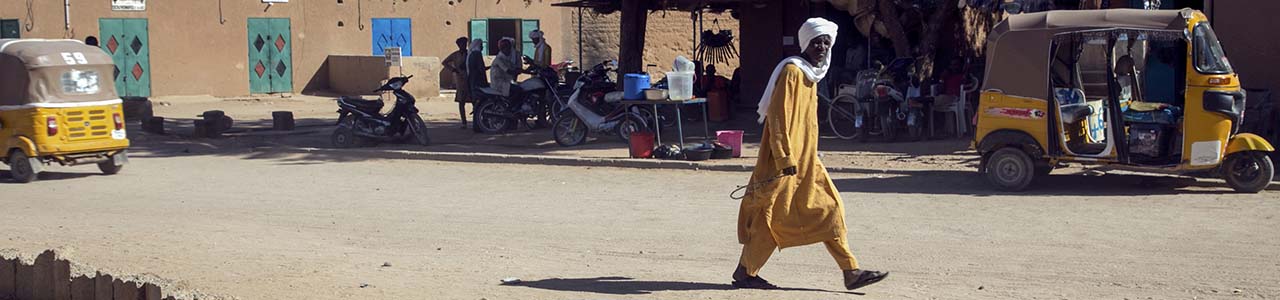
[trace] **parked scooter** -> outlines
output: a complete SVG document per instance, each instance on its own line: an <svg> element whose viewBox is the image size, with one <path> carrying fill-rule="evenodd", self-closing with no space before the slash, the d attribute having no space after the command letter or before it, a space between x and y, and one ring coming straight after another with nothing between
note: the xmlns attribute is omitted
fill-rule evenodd
<svg viewBox="0 0 1280 300"><path fill-rule="evenodd" d="M476 132L489 133L498 133L515 129L521 124L531 129L535 127L528 124L529 119L534 119L538 126L545 126L548 122L552 109L553 103L559 101L561 92L558 88L559 74L552 68L545 68L532 65L524 72L534 76L515 85L524 92L518 97L523 97L523 105L515 105L516 101L506 96L502 96L491 88L481 88L479 93L480 101L476 104L473 128ZM531 60L527 56L523 58L527 62Z"/></svg>
<svg viewBox="0 0 1280 300"><path fill-rule="evenodd" d="M631 133L639 131L651 130L636 106L629 108L618 103L622 100L622 92L617 90L616 82L610 77L610 72L616 72L616 61L610 61L596 65L576 82L574 92L570 95L565 109L559 112L559 116L553 127L553 136L558 145L568 147L585 143L589 132L612 134L624 142L629 140Z"/></svg>
<svg viewBox="0 0 1280 300"><path fill-rule="evenodd" d="M380 112L384 105L381 100L365 100L354 97L340 97L337 102L339 116L337 126L332 134L331 139L333 145L342 148L354 147L380 141L403 142L413 138L419 145L429 145L430 141L424 120L418 115L419 111L416 107L416 99L402 88L412 76L390 78L384 85L373 92L391 91L396 97L395 107L384 117Z"/></svg>
<svg viewBox="0 0 1280 300"><path fill-rule="evenodd" d="M912 59L906 58L900 58L879 69L870 69L859 72L857 76L858 83L857 88L863 90L856 92L863 97L858 97L859 107L855 125L857 132L857 140L863 141L874 135L882 137L886 141L894 141L897 137L899 128L903 127L900 122L908 121L909 104L904 94L905 88L901 89L896 87L904 84L895 84L895 78L903 78L902 73L912 64Z"/></svg>

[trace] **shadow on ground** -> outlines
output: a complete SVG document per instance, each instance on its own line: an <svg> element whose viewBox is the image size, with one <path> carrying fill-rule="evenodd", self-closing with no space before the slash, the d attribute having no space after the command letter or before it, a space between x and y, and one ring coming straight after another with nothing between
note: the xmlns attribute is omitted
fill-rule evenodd
<svg viewBox="0 0 1280 300"><path fill-rule="evenodd" d="M669 281L642 281L627 277L613 276L611 277L579 278L555 278L532 281L525 281L515 284L508 285L556 291L571 292L584 292L617 295L646 295L654 292L671 291L716 291L731 290L736 289L728 284ZM783 291L805 291L861 295L861 293L799 288L782 288Z"/></svg>
<svg viewBox="0 0 1280 300"><path fill-rule="evenodd" d="M1000 195L1025 196L1126 196L1180 194L1229 194L1234 192L1223 183L1188 177L1120 174L1090 175L1078 172L1058 173L1037 179L1025 191L1013 193L1000 191L991 186L982 175L974 171L940 170L893 170L871 175L867 177L834 179L837 189L843 192L876 193L883 194L916 194L994 196ZM1273 184L1268 191L1280 191L1280 185Z"/></svg>

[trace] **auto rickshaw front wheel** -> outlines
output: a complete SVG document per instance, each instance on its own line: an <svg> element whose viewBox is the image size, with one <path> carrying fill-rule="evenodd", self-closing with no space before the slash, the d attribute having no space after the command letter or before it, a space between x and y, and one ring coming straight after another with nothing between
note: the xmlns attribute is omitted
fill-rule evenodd
<svg viewBox="0 0 1280 300"><path fill-rule="evenodd" d="M1015 147L1007 147L996 150L992 153L987 160L984 171L988 181L999 189L1012 192L1026 189L1032 181L1037 171L1034 163L1029 155L1024 151Z"/></svg>
<svg viewBox="0 0 1280 300"><path fill-rule="evenodd" d="M28 183L34 181L37 177L38 173L32 164L32 159L28 157L25 153L19 150L13 150L8 157L9 173L14 180L20 183Z"/></svg>
<svg viewBox="0 0 1280 300"><path fill-rule="evenodd" d="M1274 172L1274 165L1265 153L1257 151L1249 151L1236 153L1229 155L1221 166L1220 172L1227 185L1238 192L1251 193L1257 193L1265 189L1273 178Z"/></svg>

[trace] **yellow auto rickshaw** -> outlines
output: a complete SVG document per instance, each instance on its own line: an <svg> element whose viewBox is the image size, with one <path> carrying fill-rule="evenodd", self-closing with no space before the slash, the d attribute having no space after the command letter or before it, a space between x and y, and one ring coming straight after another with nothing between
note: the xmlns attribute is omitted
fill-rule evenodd
<svg viewBox="0 0 1280 300"><path fill-rule="evenodd" d="M1109 10L1054 11L1014 15L997 25L987 38L987 69L978 110L974 145L981 157L979 169L994 186L1007 191L1024 190L1035 177L1049 174L1054 168L1070 163L1098 165L1105 169L1181 174L1217 173L1237 192L1260 192L1273 180L1273 164L1265 154L1275 149L1258 135L1237 132L1244 117L1245 93L1204 14L1194 10L1149 10L1115 9Z"/></svg>
<svg viewBox="0 0 1280 300"><path fill-rule="evenodd" d="M125 130L121 99L116 94L113 78L115 66L110 56L100 49L75 40L0 39L0 157L9 167L9 172L17 182L34 181L45 166L55 162L62 165L97 164L100 170L107 174L116 174L127 161L126 149L129 145Z"/></svg>

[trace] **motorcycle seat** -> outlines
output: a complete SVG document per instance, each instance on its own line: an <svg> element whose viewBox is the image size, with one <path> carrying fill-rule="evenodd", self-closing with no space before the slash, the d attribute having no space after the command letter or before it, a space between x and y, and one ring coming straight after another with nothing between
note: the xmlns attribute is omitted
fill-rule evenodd
<svg viewBox="0 0 1280 300"><path fill-rule="evenodd" d="M340 103L341 102L351 106L356 109L365 112L377 113L381 110L384 105L383 101L377 100L365 100L360 98L354 97L344 96L339 99Z"/></svg>

